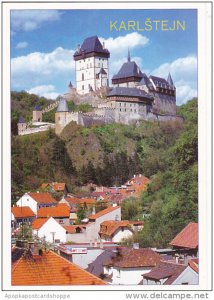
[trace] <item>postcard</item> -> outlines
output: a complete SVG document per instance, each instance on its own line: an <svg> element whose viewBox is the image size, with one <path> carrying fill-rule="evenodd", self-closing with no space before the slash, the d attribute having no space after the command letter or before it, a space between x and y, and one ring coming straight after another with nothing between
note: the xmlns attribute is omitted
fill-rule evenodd
<svg viewBox="0 0 214 300"><path fill-rule="evenodd" d="M112 295L126 299L139 298L153 299L174 298L208 298L213 288L212 229L212 100L212 2L206 2L108 2L27 2L2 2L2 83L2 156L2 293L5 298L47 298L72 299L76 294L80 298Z"/></svg>

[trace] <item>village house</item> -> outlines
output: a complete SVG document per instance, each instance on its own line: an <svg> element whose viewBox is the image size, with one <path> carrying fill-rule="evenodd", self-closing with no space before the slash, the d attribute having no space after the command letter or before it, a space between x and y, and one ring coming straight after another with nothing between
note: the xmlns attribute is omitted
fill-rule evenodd
<svg viewBox="0 0 214 300"><path fill-rule="evenodd" d="M34 220L36 216L35 214L30 207L26 206L22 206L24 207L12 207L11 210L11 225L12 229L16 229L18 227L23 224L31 224L33 220Z"/></svg>
<svg viewBox="0 0 214 300"><path fill-rule="evenodd" d="M87 243L98 241L99 237L98 233L100 229L100 225L103 221L108 220L116 220L120 221L121 219L121 207L117 206L112 206L102 210L97 213L90 216L84 220L84 224L82 224L81 230L78 234L78 232L69 231L68 234L68 240L74 243L78 243L89 242Z"/></svg>
<svg viewBox="0 0 214 300"><path fill-rule="evenodd" d="M68 192L68 187L67 189L66 183L63 183L54 182L50 183L44 183L41 185L41 189L48 190L50 189L52 192L60 192L64 194L64 196L67 196Z"/></svg>
<svg viewBox="0 0 214 300"><path fill-rule="evenodd" d="M29 206L34 213L37 214L38 210L43 207L49 207L54 206L58 203L57 202L49 193L43 193L35 192L37 193L31 192L27 192L29 193L25 193L16 203L16 204L18 207Z"/></svg>
<svg viewBox="0 0 214 300"><path fill-rule="evenodd" d="M65 204L59 204L59 202L57 206L47 207L43 207L38 210L37 217L40 218L44 218L53 217L59 224L64 225L70 225L70 208Z"/></svg>
<svg viewBox="0 0 214 300"><path fill-rule="evenodd" d="M66 286L67 285L105 285L106 283L102 280L72 263L50 250L41 249L35 253L29 248L17 261L13 263L12 272L12 286L47 286L51 285L53 286L62 285Z"/></svg>
<svg viewBox="0 0 214 300"><path fill-rule="evenodd" d="M60 254L60 255L84 269L87 269L89 266L91 264L103 253L106 251L115 251L117 247L117 244L109 242L99 242L95 241L93 244L92 242L88 243L62 244L57 247Z"/></svg>
<svg viewBox="0 0 214 300"><path fill-rule="evenodd" d="M139 246L134 244L134 247L132 248L123 247L119 248L118 252L116 257L111 259L104 262L104 274L107 278L111 278L111 284L127 285L134 284L138 284L142 279L142 275L149 272L153 268L159 264L160 260L160 256L151 249L149 248L139 248Z"/></svg>
<svg viewBox="0 0 214 300"><path fill-rule="evenodd" d="M79 206L80 207L84 207L88 209L88 210L92 210L95 206L96 204L96 200L92 198L86 198L68 197L64 197L58 202L60 203L64 203L68 205L71 209L73 211L77 210Z"/></svg>
<svg viewBox="0 0 214 300"><path fill-rule="evenodd" d="M32 231L33 235L45 240L46 242L53 243L63 243L67 241L66 229L59 224L53 217L49 217L45 218L38 218L33 221L32 226Z"/></svg>
<svg viewBox="0 0 214 300"><path fill-rule="evenodd" d="M170 246L172 246L172 249L176 250L176 254L181 255L187 256L189 255L194 257L198 257L198 223L191 222L179 233L176 236L170 243Z"/></svg>
<svg viewBox="0 0 214 300"><path fill-rule="evenodd" d="M102 241L109 241L117 243L122 241L122 239L130 237L133 235L133 230L129 221L124 221L126 220L120 221L116 221L112 220L114 221L105 221L100 224L100 228L99 235Z"/></svg>
<svg viewBox="0 0 214 300"><path fill-rule="evenodd" d="M198 266L195 262L190 260L189 264L188 265L180 264L173 262L161 261L159 265L153 268L150 272L143 275L143 280L138 284L147 285L193 285L198 284L199 279L198 272Z"/></svg>

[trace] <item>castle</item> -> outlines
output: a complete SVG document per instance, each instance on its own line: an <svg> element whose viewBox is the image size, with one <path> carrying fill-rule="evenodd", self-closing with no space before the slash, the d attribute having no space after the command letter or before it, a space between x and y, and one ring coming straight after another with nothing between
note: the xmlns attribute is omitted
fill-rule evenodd
<svg viewBox="0 0 214 300"><path fill-rule="evenodd" d="M131 60L130 52L128 51L127 61L123 64L117 74L112 77L112 87L109 86L109 61L110 53L100 41L96 35L85 39L82 45L78 45L77 49L73 56L75 62L76 84L76 90L69 82L68 93L63 96L59 102L55 116L55 132L59 135L67 124L73 121L82 126L88 126L94 124L102 124L115 123L131 124L140 120L165 121L175 120L182 121L183 119L176 115L176 90L170 72L167 79L154 76L148 76L142 72L136 62ZM88 113L76 112L69 111L67 101L71 95L84 99L93 106L93 111ZM104 92L104 97L98 97L98 93ZM96 103L93 101L96 97Z"/></svg>

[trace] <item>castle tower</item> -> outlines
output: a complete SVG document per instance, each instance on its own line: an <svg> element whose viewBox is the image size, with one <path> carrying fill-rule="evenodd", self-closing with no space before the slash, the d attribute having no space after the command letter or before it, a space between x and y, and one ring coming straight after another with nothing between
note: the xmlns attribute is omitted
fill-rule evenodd
<svg viewBox="0 0 214 300"><path fill-rule="evenodd" d="M19 119L17 126L18 126L18 135L19 135L24 131L27 129L27 125L24 118L21 116Z"/></svg>
<svg viewBox="0 0 214 300"><path fill-rule="evenodd" d="M59 135L65 126L67 125L68 121L68 115L69 111L66 99L62 98L61 98L58 105L55 115L55 133Z"/></svg>
<svg viewBox="0 0 214 300"><path fill-rule="evenodd" d="M79 45L73 57L75 61L76 79L76 87L77 93L82 94L86 94L90 92L90 90L96 91L98 89L103 87L107 87L109 83L108 82L109 71L108 64L108 59L110 55L109 51L105 47L104 43L102 45L97 36L91 36L93 37L86 38L83 43L81 47Z"/></svg>
<svg viewBox="0 0 214 300"><path fill-rule="evenodd" d="M35 122L42 122L42 110L40 106L38 105L36 105L33 111L33 117L32 121Z"/></svg>
<svg viewBox="0 0 214 300"><path fill-rule="evenodd" d="M141 80L143 76L143 74L140 69L138 65L134 62L136 61L131 61L130 51L128 50L127 62L124 63L121 67L117 74L113 76L112 81L113 86L116 87L126 87L131 88L136 87Z"/></svg>

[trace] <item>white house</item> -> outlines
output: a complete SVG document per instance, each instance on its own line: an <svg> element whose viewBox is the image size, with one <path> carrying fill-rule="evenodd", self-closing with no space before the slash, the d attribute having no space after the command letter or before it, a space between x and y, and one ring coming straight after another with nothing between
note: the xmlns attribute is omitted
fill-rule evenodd
<svg viewBox="0 0 214 300"><path fill-rule="evenodd" d="M122 239L131 237L133 234L133 230L129 221L124 220L122 221L118 221L112 220L114 221L105 221L100 224L100 228L99 235L103 242L104 241L109 241L117 243L117 242L121 242Z"/></svg>
<svg viewBox="0 0 214 300"><path fill-rule="evenodd" d="M92 242L96 242L100 239L99 234L100 229L100 225L103 221L112 220L116 220L120 221L121 219L121 207L119 206L112 206L102 210L95 214L88 217L88 223L84 225L82 232L78 233L72 233L68 234L68 238L67 240L72 242L79 243L87 242L88 243Z"/></svg>
<svg viewBox="0 0 214 300"><path fill-rule="evenodd" d="M50 218L38 218L33 221L32 226L33 234L36 235L41 239L45 237L45 239L47 242L54 243L65 243L66 241L66 229L59 224L53 217L48 217Z"/></svg>
<svg viewBox="0 0 214 300"><path fill-rule="evenodd" d="M145 285L194 285L198 284L199 280L198 272L198 268L195 264L193 267L194 262L189 263L189 265L180 264L173 262L161 261L159 265L151 270L150 272L143 275L143 278L140 284Z"/></svg>
<svg viewBox="0 0 214 300"><path fill-rule="evenodd" d="M81 47L79 45L73 57L75 61L76 79L76 89L79 94L85 94L91 92L89 91L94 91L102 87L108 87L108 59L110 55L109 51L105 48L104 44L101 44L97 36L93 36L85 39Z"/></svg>
<svg viewBox="0 0 214 300"><path fill-rule="evenodd" d="M104 263L104 273L106 277L111 278L111 284L126 285L134 285L138 284L142 279L142 275L149 272L154 267L159 264L160 260L160 256L151 249L147 248L134 248L120 247L116 257L105 262Z"/></svg>
<svg viewBox="0 0 214 300"><path fill-rule="evenodd" d="M36 192L38 193L28 192L30 193L25 193L16 203L17 206L20 207L26 206L30 207L32 211L36 214L37 214L37 211L42 207L46 207L55 206L57 202L49 193L42 193Z"/></svg>

